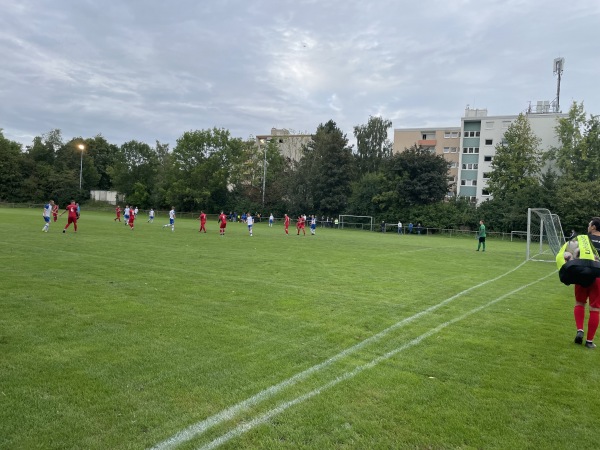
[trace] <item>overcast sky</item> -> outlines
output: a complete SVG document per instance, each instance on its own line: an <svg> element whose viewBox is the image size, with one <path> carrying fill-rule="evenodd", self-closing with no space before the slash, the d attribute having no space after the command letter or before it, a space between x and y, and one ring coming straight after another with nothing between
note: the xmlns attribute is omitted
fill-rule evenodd
<svg viewBox="0 0 600 450"><path fill-rule="evenodd" d="M299 132L314 132L319 124L333 119L352 141L353 126L367 123L369 115L379 115L393 121L393 127L459 126L466 105L488 109L489 115L518 114L526 109L529 101L552 100L556 97L556 79L552 72L554 57L566 58L561 88L561 106L565 112L572 101L583 102L587 113L600 114L600 0L445 0L441 1L355 0L118 0L0 0L0 125L6 137L26 145L35 137L58 127L65 138L102 136L115 145L134 139L154 145L156 140L174 145L184 131L216 127L228 129L235 138L270 133L271 127L286 128Z"/></svg>

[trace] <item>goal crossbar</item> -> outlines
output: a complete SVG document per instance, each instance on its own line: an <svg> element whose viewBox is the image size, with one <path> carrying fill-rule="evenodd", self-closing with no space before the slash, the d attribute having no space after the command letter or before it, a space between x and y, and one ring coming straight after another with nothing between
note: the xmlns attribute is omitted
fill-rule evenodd
<svg viewBox="0 0 600 450"><path fill-rule="evenodd" d="M339 220L340 228L348 227L359 228L363 229L367 226L370 231L373 231L373 216L351 215L339 215ZM366 220L359 220L361 219L368 219Z"/></svg>

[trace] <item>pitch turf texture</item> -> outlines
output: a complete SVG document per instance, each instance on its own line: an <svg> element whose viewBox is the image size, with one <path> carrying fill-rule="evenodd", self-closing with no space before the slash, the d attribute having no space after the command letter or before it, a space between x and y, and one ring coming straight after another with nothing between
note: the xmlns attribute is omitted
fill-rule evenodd
<svg viewBox="0 0 600 450"><path fill-rule="evenodd" d="M0 448L20 449L267 448L277 449L378 448L594 448L598 437L600 352L573 344L572 288L561 285L552 263L524 263L525 244L489 239L486 253L476 252L475 238L386 234L318 228L316 236L285 236L282 225L257 224L252 238L243 224L230 223L225 238L219 237L216 221L208 221L209 234L198 234L198 221L177 219L175 232L163 228L164 216L149 225L141 215L133 232L106 213L84 212L78 233L61 233L66 215L43 234L41 210L0 209L1 290L0 339Z"/></svg>

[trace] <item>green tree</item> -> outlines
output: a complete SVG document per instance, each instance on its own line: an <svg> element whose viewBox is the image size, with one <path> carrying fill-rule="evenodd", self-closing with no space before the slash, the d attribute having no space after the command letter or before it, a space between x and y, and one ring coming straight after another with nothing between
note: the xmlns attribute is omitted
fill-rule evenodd
<svg viewBox="0 0 600 450"><path fill-rule="evenodd" d="M539 145L541 141L533 132L529 122L524 114L520 114L517 118L509 127L504 135L503 141L496 146L496 153L492 163L492 170L489 175L488 190L495 198L504 199L515 195L521 190L532 186L539 185L539 179L542 163Z"/></svg>
<svg viewBox="0 0 600 450"><path fill-rule="evenodd" d="M21 148L21 144L5 138L1 128L0 131L0 200L11 202L18 202L26 199L23 190L24 179L23 168L24 157Z"/></svg>
<svg viewBox="0 0 600 450"><path fill-rule="evenodd" d="M384 209L389 207L393 211L403 208L440 202L444 199L448 191L448 172L450 165L441 155L434 154L415 145L402 152L396 154L386 161L383 167L383 172L387 181L386 190L381 193L377 200L381 203Z"/></svg>
<svg viewBox="0 0 600 450"><path fill-rule="evenodd" d="M354 175L354 167L351 147L345 134L339 129L334 121L331 120L324 124L320 124L311 142L307 144L300 162L295 185L301 201L297 206L302 212L311 211L320 214L332 216L342 213L346 210L350 189L350 185Z"/></svg>
<svg viewBox="0 0 600 450"><path fill-rule="evenodd" d="M348 208L348 212L352 214L359 215L378 216L382 213L381 208L381 203L377 203L377 199L383 190L386 182L384 175L381 173L367 173L359 180L352 183L351 188L352 193L349 200Z"/></svg>
<svg viewBox="0 0 600 450"><path fill-rule="evenodd" d="M357 167L360 174L371 173L377 172L383 160L390 157L392 152L392 144L388 139L388 129L392 127L392 122L383 118L374 116L370 116L367 124L354 126L354 135L357 141Z"/></svg>
<svg viewBox="0 0 600 450"><path fill-rule="evenodd" d="M98 180L95 186L89 186L93 189L104 190L113 190L113 184L109 171L109 167L113 166L119 154L119 148L117 145L109 143L102 135L99 134L91 139L87 139L85 142L85 155L90 158L98 175Z"/></svg>

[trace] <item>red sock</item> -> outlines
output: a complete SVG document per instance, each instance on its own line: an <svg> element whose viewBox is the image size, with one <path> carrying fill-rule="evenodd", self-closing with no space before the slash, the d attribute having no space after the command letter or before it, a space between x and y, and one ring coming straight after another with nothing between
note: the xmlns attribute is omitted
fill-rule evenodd
<svg viewBox="0 0 600 450"><path fill-rule="evenodd" d="M574 314L577 330L583 330L584 325L585 311L585 306L581 305L575 305L574 310Z"/></svg>
<svg viewBox="0 0 600 450"><path fill-rule="evenodd" d="M593 341L595 334L599 324L600 316L600 312L598 311L590 311L589 316L588 322L587 339L589 341Z"/></svg>

